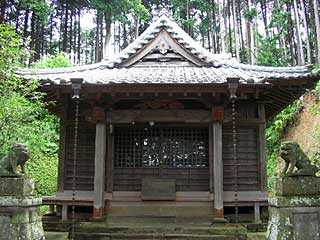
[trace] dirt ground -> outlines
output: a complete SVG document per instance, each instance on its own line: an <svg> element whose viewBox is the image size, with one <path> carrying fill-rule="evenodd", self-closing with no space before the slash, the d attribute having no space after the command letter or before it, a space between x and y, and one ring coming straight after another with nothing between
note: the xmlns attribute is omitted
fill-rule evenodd
<svg viewBox="0 0 320 240"><path fill-rule="evenodd" d="M315 98L311 95L306 95L303 99L304 109L300 112L297 123L289 130L285 139L287 140L294 141L298 142L303 150L308 154L314 152L318 150L315 145L315 141L313 136L316 128L320 125L320 114L315 115L311 110L313 104L317 104L320 105L320 102L317 103Z"/></svg>

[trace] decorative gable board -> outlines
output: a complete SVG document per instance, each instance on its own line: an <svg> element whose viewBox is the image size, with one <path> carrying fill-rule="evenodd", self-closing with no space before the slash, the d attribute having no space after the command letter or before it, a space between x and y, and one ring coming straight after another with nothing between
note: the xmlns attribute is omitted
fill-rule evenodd
<svg viewBox="0 0 320 240"><path fill-rule="evenodd" d="M197 66L205 66L209 64L202 60L201 60L174 39L169 32L164 29L162 29L152 40L136 53L123 62L117 65L117 67L129 67L137 65L148 65L152 66L157 65L157 66L163 62L170 65L175 65L181 63L184 65Z"/></svg>

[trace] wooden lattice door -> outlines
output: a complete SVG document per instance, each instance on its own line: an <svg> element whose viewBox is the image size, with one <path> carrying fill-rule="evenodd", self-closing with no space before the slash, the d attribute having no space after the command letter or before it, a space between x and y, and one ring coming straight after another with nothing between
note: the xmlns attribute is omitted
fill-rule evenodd
<svg viewBox="0 0 320 240"><path fill-rule="evenodd" d="M208 126L176 126L167 124L163 125L150 126L148 123L144 125L119 125L115 127L114 138L114 170L113 191L141 191L141 185L142 179L147 177L164 178L176 179L176 191L209 191L208 146Z"/></svg>

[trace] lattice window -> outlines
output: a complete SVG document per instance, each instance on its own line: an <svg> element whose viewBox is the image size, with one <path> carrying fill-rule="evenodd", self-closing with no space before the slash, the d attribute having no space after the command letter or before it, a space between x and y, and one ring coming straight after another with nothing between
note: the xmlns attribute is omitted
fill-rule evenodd
<svg viewBox="0 0 320 240"><path fill-rule="evenodd" d="M124 168L158 167L188 168L189 167L208 167L208 127L173 127L165 126L161 127L156 126L152 127L138 126L123 126L121 127L115 127L115 133L114 166Z"/></svg>

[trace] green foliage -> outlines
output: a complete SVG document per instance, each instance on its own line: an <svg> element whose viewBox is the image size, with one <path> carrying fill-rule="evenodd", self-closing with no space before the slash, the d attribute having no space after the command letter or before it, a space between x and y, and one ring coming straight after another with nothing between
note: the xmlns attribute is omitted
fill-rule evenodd
<svg viewBox="0 0 320 240"><path fill-rule="evenodd" d="M0 94L6 92L6 88L15 88L16 86L15 78L12 76L16 69L19 64L19 61L24 54L24 52L20 48L22 41L20 40L20 36L16 34L14 29L11 25L5 24L0 24Z"/></svg>
<svg viewBox="0 0 320 240"><path fill-rule="evenodd" d="M244 17L250 21L252 21L256 16L257 18L258 12L256 8L250 8L252 9L247 9L244 13Z"/></svg>
<svg viewBox="0 0 320 240"><path fill-rule="evenodd" d="M9 25L0 25L0 69L2 70L0 78L1 80L0 85L1 89L0 94L0 158L4 157L7 153L10 145L16 142L24 143L28 145L30 149L30 159L27 163L27 168L30 177L34 178L36 183L36 187L35 191L37 195L46 195L51 194L56 191L58 139L58 119L49 113L45 108L45 104L41 101L44 95L35 91L39 87L39 83L35 81L28 81L15 77L14 73L19 64L19 60L23 53L20 47L20 38Z"/></svg>
<svg viewBox="0 0 320 240"><path fill-rule="evenodd" d="M59 53L55 56L48 56L45 58L39 61L34 63L33 66L35 68L53 68L68 67L72 66L67 54L62 52L60 53Z"/></svg>
<svg viewBox="0 0 320 240"><path fill-rule="evenodd" d="M100 0L94 0L90 1L91 6L95 8L99 11L107 13L108 17L111 19L116 20L114 19L120 20L127 17L125 15L129 13L133 13L134 15L139 17L143 21L147 19L148 17L148 11L143 5L141 0L112 0L108 1Z"/></svg>
<svg viewBox="0 0 320 240"><path fill-rule="evenodd" d="M291 15L289 12L283 10L284 5L285 1L281 1L279 7L272 10L271 19L267 27L266 31L269 32L269 35L265 36L258 34L257 33L255 37L257 42L257 54L256 59L257 65L270 66L278 67L279 66L288 66L290 62L288 48L281 48L279 45L280 41L283 40L284 36L288 32ZM274 29L277 29L277 34L274 33ZM270 34L271 31L274 34Z"/></svg>
<svg viewBox="0 0 320 240"><path fill-rule="evenodd" d="M266 131L267 153L267 162L268 186L269 190L272 190L273 184L273 178L276 173L277 164L278 160L278 155L280 147L281 142L284 135L288 130L292 126L296 120L299 113L302 107L301 102L297 101L291 105L286 108L281 112L273 119L268 123Z"/></svg>
<svg viewBox="0 0 320 240"><path fill-rule="evenodd" d="M319 102L318 102L311 104L308 108L308 109L311 113L315 115L320 114L320 106ZM318 82L314 90L313 90L316 95L316 96L319 100L320 96L320 81L318 81ZM320 144L320 141L319 142Z"/></svg>
<svg viewBox="0 0 320 240"><path fill-rule="evenodd" d="M319 80L315 88L315 92L320 95L320 82Z"/></svg>
<svg viewBox="0 0 320 240"><path fill-rule="evenodd" d="M289 60L283 57L285 56L284 52L286 51L285 49L281 49L277 44L278 41L277 36L273 37L264 37L258 34L257 33L256 38L259 44L258 43L257 51L257 55L256 62L257 60L257 65L268 66L275 66L273 67L282 66L287 66L289 62Z"/></svg>
<svg viewBox="0 0 320 240"><path fill-rule="evenodd" d="M50 114L43 108L43 104L39 101L33 101L23 96L17 92L12 92L11 94L7 94L0 97L0 157L5 156L10 145L15 142L24 143L28 145L30 149L30 159L27 164L27 169L30 176L35 179L36 185L36 194L41 195L45 195L52 194L56 188L57 169L58 135L58 119Z"/></svg>
<svg viewBox="0 0 320 240"><path fill-rule="evenodd" d="M28 9L32 11L40 21L41 23L46 24L48 19L47 20L49 13L50 15L50 9L46 1L44 0L20 0L19 2L20 8L24 9Z"/></svg>
<svg viewBox="0 0 320 240"><path fill-rule="evenodd" d="M315 130L312 137L313 137L314 142L315 146L314 146L317 151L312 154L311 158L313 163L319 167L320 169L320 123L317 123ZM320 102L317 102L309 106L309 111L315 115L320 115ZM320 97L320 82L319 80L314 91L318 98ZM319 71L319 68L318 69Z"/></svg>

